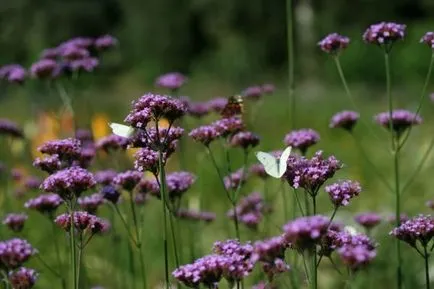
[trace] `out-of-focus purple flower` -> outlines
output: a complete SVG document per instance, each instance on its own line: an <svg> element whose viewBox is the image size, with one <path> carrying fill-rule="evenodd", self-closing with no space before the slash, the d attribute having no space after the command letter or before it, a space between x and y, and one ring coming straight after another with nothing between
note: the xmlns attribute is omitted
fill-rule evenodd
<svg viewBox="0 0 434 289"><path fill-rule="evenodd" d="M145 195L150 195L159 196L160 190L158 183L155 179L145 178L143 179L142 179L136 187L136 191L138 194Z"/></svg>
<svg viewBox="0 0 434 289"><path fill-rule="evenodd" d="M250 174L260 177L262 179L266 179L270 176L266 173L264 166L260 163L256 163L258 164L253 164L249 169Z"/></svg>
<svg viewBox="0 0 434 289"><path fill-rule="evenodd" d="M17 182L21 182L24 176L24 171L20 168L12 168L11 171L11 176L13 180Z"/></svg>
<svg viewBox="0 0 434 289"><path fill-rule="evenodd" d="M25 79L27 75L27 71L20 65L16 64L10 64L0 67L0 80L6 81L10 83L16 83L21 84Z"/></svg>
<svg viewBox="0 0 434 289"><path fill-rule="evenodd" d="M79 140L81 144L82 147L89 147L93 146L93 141L94 143L93 136L93 132L87 129L77 129L75 132L75 138Z"/></svg>
<svg viewBox="0 0 434 289"><path fill-rule="evenodd" d="M100 191L100 195L102 195L104 199L105 199L109 201L114 204L116 204L118 201L120 197L120 193L118 192L114 186L110 185L105 185Z"/></svg>
<svg viewBox="0 0 434 289"><path fill-rule="evenodd" d="M41 185L41 189L47 192L51 192L57 194L64 199L69 200L74 196L79 197L81 193L92 187L96 184L95 180L92 174L86 170L82 168L78 167L72 167L57 172L47 177Z"/></svg>
<svg viewBox="0 0 434 289"><path fill-rule="evenodd" d="M118 174L114 179L113 184L118 186L131 193L134 188L135 188L142 178L143 177L143 173L139 171L137 171L130 170Z"/></svg>
<svg viewBox="0 0 434 289"><path fill-rule="evenodd" d="M354 197L359 195L361 191L361 187L359 183L351 180L343 181L329 185L325 187L325 191L329 194L331 202L333 203L335 207L346 206L348 205L350 200Z"/></svg>
<svg viewBox="0 0 434 289"><path fill-rule="evenodd" d="M73 164L74 165L80 166L82 168L86 168L90 167L94 158L95 158L96 152L95 148L91 147L89 147L81 149L80 154L78 158Z"/></svg>
<svg viewBox="0 0 434 289"><path fill-rule="evenodd" d="M228 102L227 98L223 97L217 97L208 101L209 108L216 112L221 112L227 104Z"/></svg>
<svg viewBox="0 0 434 289"><path fill-rule="evenodd" d="M7 215L6 215L3 220L2 223L8 227L11 230L15 232L20 232L23 230L24 226L25 223L28 218L29 217L25 214L21 213L11 213Z"/></svg>
<svg viewBox="0 0 434 289"><path fill-rule="evenodd" d="M67 139L55 140L45 142L42 146L38 147L38 150L42 153L50 155L57 155L61 161L65 160L70 161L77 159L80 155L81 150L80 141L72 138Z"/></svg>
<svg viewBox="0 0 434 289"><path fill-rule="evenodd" d="M59 47L56 47L52 48L47 48L43 50L40 56L40 59L47 59L56 60L60 55L60 51Z"/></svg>
<svg viewBox="0 0 434 289"><path fill-rule="evenodd" d="M357 122L360 116L358 112L352 111L341 111L343 112L336 113L332 118L329 126L332 128L341 128L351 132L353 128Z"/></svg>
<svg viewBox="0 0 434 289"><path fill-rule="evenodd" d="M261 86L251 86L247 88L241 93L244 97L255 100L259 99L263 94L263 90Z"/></svg>
<svg viewBox="0 0 434 289"><path fill-rule="evenodd" d="M269 283L270 282L261 281L260 282L252 286L252 289L276 289L278 288L274 285Z"/></svg>
<svg viewBox="0 0 434 289"><path fill-rule="evenodd" d="M95 70L99 65L99 61L97 58L93 57L88 57L80 59L74 60L68 63L69 68L73 71L80 72L91 72Z"/></svg>
<svg viewBox="0 0 434 289"><path fill-rule="evenodd" d="M279 275L279 274L287 272L291 269L289 265L286 263L284 259L277 258L270 262L263 262L262 265L262 269L267 276L270 282L274 280L275 276Z"/></svg>
<svg viewBox="0 0 434 289"><path fill-rule="evenodd" d="M420 43L423 43L427 45L431 48L434 49L434 32L426 32L424 36L420 39Z"/></svg>
<svg viewBox="0 0 434 289"><path fill-rule="evenodd" d="M431 209L434 210L434 201L432 200L430 200L426 202L426 206Z"/></svg>
<svg viewBox="0 0 434 289"><path fill-rule="evenodd" d="M244 149L252 148L257 146L258 145L260 140L258 136L251 132L247 131L240 131L230 137L229 144L234 147L240 147Z"/></svg>
<svg viewBox="0 0 434 289"><path fill-rule="evenodd" d="M211 124L216 130L218 134L224 137L234 134L240 131L244 130L244 124L241 118L237 117L232 117L230 118L224 118L216 121Z"/></svg>
<svg viewBox="0 0 434 289"><path fill-rule="evenodd" d="M23 267L21 267L15 271L9 273L8 275L8 279L13 289L32 289L37 280L39 275L35 270Z"/></svg>
<svg viewBox="0 0 434 289"><path fill-rule="evenodd" d="M233 189L237 189L239 185L240 186L243 185L246 181L248 176L248 172L243 170L243 168L242 168L225 177L224 178L224 183L227 190Z"/></svg>
<svg viewBox="0 0 434 289"><path fill-rule="evenodd" d="M380 125L387 129L390 129L390 126L395 133L399 136L407 129L411 126L418 125L422 123L422 118L418 115L406 110L400 109L392 111L392 120L390 120L390 116L389 112L384 112L380 113L375 116L375 121Z"/></svg>
<svg viewBox="0 0 434 289"><path fill-rule="evenodd" d="M386 221L391 224L396 224L396 215L394 214L388 214L390 215L386 216ZM409 218L407 214L403 213L401 213L400 218L400 223L403 223L409 220Z"/></svg>
<svg viewBox="0 0 434 289"><path fill-rule="evenodd" d="M263 93L268 94L273 94L275 91L275 86L272 84L268 83L261 85L261 88L263 92Z"/></svg>
<svg viewBox="0 0 434 289"><path fill-rule="evenodd" d="M288 160L288 165L287 170L285 173L285 177L290 185L295 188L302 188L312 195L316 195L320 188L328 179L332 178L337 171L342 168L342 163L333 156L327 158L323 158L322 151L318 151L311 159L295 156L290 156Z"/></svg>
<svg viewBox="0 0 434 289"><path fill-rule="evenodd" d="M229 218L234 219L235 217L235 213L240 223L244 224L248 227L252 229L257 229L258 224L262 221L264 214L269 213L271 210L270 205L266 204L262 196L258 192L254 192L241 199L235 208L235 212L233 209L229 210L227 214Z"/></svg>
<svg viewBox="0 0 434 289"><path fill-rule="evenodd" d="M156 79L155 84L158 87L166 88L172 90L177 90L187 82L187 78L182 74L178 72L172 72L170 73L164 74L160 76Z"/></svg>
<svg viewBox="0 0 434 289"><path fill-rule="evenodd" d="M7 240L0 242L0 268L1 268L7 271L15 269L19 267L29 259L32 255L36 253L36 251L26 240L18 238L14 238Z"/></svg>
<svg viewBox="0 0 434 289"><path fill-rule="evenodd" d="M210 110L210 106L208 102L190 102L188 106L188 111L189 115L194 116L192 117L200 118L205 116L209 114Z"/></svg>
<svg viewBox="0 0 434 289"><path fill-rule="evenodd" d="M173 201L173 200L181 198L186 191L193 185L196 180L196 176L191 173L183 171L175 172L171 173L166 176L167 190L168 197ZM160 192L158 189L157 196L160 199Z"/></svg>
<svg viewBox="0 0 434 289"><path fill-rule="evenodd" d="M284 240L286 239L282 236L277 236L262 241L258 241L254 243L253 248L253 253L252 257L255 263L257 261L266 262L272 262L276 259L285 259L285 250L289 247L289 243Z"/></svg>
<svg viewBox="0 0 434 289"><path fill-rule="evenodd" d="M206 126L201 126L192 130L189 134L189 136L193 138L196 142L199 142L206 146L207 146L213 141L219 137L219 134L214 126L210 125L204 125Z"/></svg>
<svg viewBox="0 0 434 289"><path fill-rule="evenodd" d="M23 130L19 127L16 123L4 118L2 119L0 119L0 135L4 135L17 138L23 138L24 136Z"/></svg>
<svg viewBox="0 0 434 289"><path fill-rule="evenodd" d="M83 48L73 45L66 45L62 47L61 54L61 55L64 59L68 61L72 61L84 59L89 57L90 55L89 51L87 49Z"/></svg>
<svg viewBox="0 0 434 289"><path fill-rule="evenodd" d="M349 46L350 40L348 37L341 35L337 33L332 33L323 38L322 40L318 42L318 46L322 49L321 50L327 53L335 55L339 53Z"/></svg>
<svg viewBox="0 0 434 289"><path fill-rule="evenodd" d="M51 59L41 59L31 65L30 69L30 73L32 77L40 79L50 79L54 77L55 73L58 68L58 63L55 61Z"/></svg>
<svg viewBox="0 0 434 289"><path fill-rule="evenodd" d="M24 183L25 188L29 190L35 190L39 189L40 184L41 186L42 181L39 177L33 176L29 176L25 178Z"/></svg>
<svg viewBox="0 0 434 289"><path fill-rule="evenodd" d="M215 220L216 216L216 214L215 213L202 211L185 209L181 208L176 212L176 216L180 219L190 221L202 221L206 223L209 223Z"/></svg>
<svg viewBox="0 0 434 289"><path fill-rule="evenodd" d="M117 172L113 170L109 169L108 170L104 170L95 172L94 176L95 180L98 184L104 185L108 185L112 184L113 180L117 175Z"/></svg>
<svg viewBox="0 0 434 289"><path fill-rule="evenodd" d="M62 43L59 47L64 48L62 47L70 46L74 46L82 48L88 48L93 45L94 41L94 39L90 37L80 37L82 36L78 37L72 38Z"/></svg>
<svg viewBox="0 0 434 289"><path fill-rule="evenodd" d="M371 250L365 246L361 245L355 245L357 246L349 245L345 245L337 250L337 251L343 263L347 266L354 271L358 270L370 264L376 256L376 250Z"/></svg>
<svg viewBox="0 0 434 289"><path fill-rule="evenodd" d="M365 212L367 213L362 213L355 216L354 219L357 223L369 230L373 228L379 224L382 220L381 216L375 213L371 212Z"/></svg>
<svg viewBox="0 0 434 289"><path fill-rule="evenodd" d="M311 129L299 129L301 130L296 130L292 131L285 136L284 141L285 145L290 146L294 148L299 149L303 155L307 152L308 148L309 148L315 144L320 140L320 136L319 135L315 130Z"/></svg>
<svg viewBox="0 0 434 289"><path fill-rule="evenodd" d="M363 35L363 39L366 43L375 44L380 46L385 47L387 52L391 50L391 45L395 42L404 38L406 30L406 25L389 22L383 22L375 24L369 26Z"/></svg>
<svg viewBox="0 0 434 289"><path fill-rule="evenodd" d="M285 241L290 243L295 248L301 250L309 249L311 248L320 242L322 237L326 234L329 224L329 220L327 217L320 215L314 215L316 216L301 217L289 222L283 226L284 234Z"/></svg>
<svg viewBox="0 0 434 289"><path fill-rule="evenodd" d="M82 232L91 234L104 233L108 231L111 225L105 220L83 211L76 211L72 212L74 225L76 229ZM70 230L71 222L71 217L70 213L67 213L57 216L54 222L55 222L57 226L68 232Z"/></svg>
<svg viewBox="0 0 434 289"><path fill-rule="evenodd" d="M140 150L136 152L135 157L134 165L135 169L141 172L148 171L152 172L153 174L157 174L158 172L159 160L159 153L151 149L147 148L141 148Z"/></svg>
<svg viewBox="0 0 434 289"><path fill-rule="evenodd" d="M63 202L63 200L56 194L51 193L49 194L43 194L35 198L31 199L26 202L24 206L28 209L32 209L36 210L41 213L46 215L51 216L56 210Z"/></svg>
<svg viewBox="0 0 434 289"><path fill-rule="evenodd" d="M95 214L98 208L104 203L104 199L102 194L98 193L96 193L89 196L86 196L78 198L78 204L80 208L87 212L91 214Z"/></svg>
<svg viewBox="0 0 434 289"><path fill-rule="evenodd" d="M128 144L128 139L117 135L112 134L112 135L107 136L100 139L96 142L96 148L99 149L103 150L108 153L111 151L121 150L125 150L127 148Z"/></svg>
<svg viewBox="0 0 434 289"><path fill-rule="evenodd" d="M118 40L114 37L111 35L102 35L95 39L94 44L94 46L97 50L102 51L112 48L118 44Z"/></svg>
<svg viewBox="0 0 434 289"><path fill-rule="evenodd" d="M57 154L56 154L42 158L37 157L33 163L33 166L37 168L50 174L54 173L62 168L62 164Z"/></svg>
<svg viewBox="0 0 434 289"><path fill-rule="evenodd" d="M407 243L411 246L416 248L416 243L419 241L422 247L426 247L431 240L433 239L434 235L434 219L429 215L420 215L405 222L398 227L392 230L390 234L394 236L398 239Z"/></svg>

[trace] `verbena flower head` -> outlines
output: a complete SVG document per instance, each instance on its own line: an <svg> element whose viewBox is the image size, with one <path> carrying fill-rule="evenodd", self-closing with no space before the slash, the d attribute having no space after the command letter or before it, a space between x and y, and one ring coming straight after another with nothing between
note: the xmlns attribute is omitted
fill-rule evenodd
<svg viewBox="0 0 434 289"><path fill-rule="evenodd" d="M366 266L370 264L376 256L376 249L370 249L366 246L360 245L345 245L340 248L337 251L343 263L353 271L359 270Z"/></svg>
<svg viewBox="0 0 434 289"><path fill-rule="evenodd" d="M165 74L164 74L160 76L156 79L155 84L158 87L166 88L172 90L176 90L183 86L187 81L187 78L182 74L178 72L173 72Z"/></svg>
<svg viewBox="0 0 434 289"><path fill-rule="evenodd" d="M361 187L359 183L351 180L347 180L336 183L330 185L325 187L325 191L329 194L331 202L333 203L335 207L346 206L348 205L350 200L354 197L359 195L361 191Z"/></svg>
<svg viewBox="0 0 434 289"><path fill-rule="evenodd" d="M250 166L249 170L250 174L257 176L262 179L266 179L270 176L266 173L264 166L260 163L258 163Z"/></svg>
<svg viewBox="0 0 434 289"><path fill-rule="evenodd" d="M54 78L59 67L58 63L54 60L50 59L42 59L38 61L34 63L33 63L30 69L30 73L32 77L40 79L50 79Z"/></svg>
<svg viewBox="0 0 434 289"><path fill-rule="evenodd" d="M77 230L81 232L86 233L91 235L100 233L104 233L108 231L111 225L105 220L83 211L76 211L72 212L74 225ZM67 232L70 230L71 222L71 218L70 213L66 213L56 217L55 222L57 226L58 226Z"/></svg>
<svg viewBox="0 0 434 289"><path fill-rule="evenodd" d="M367 213L362 213L355 216L354 219L358 224L364 227L369 230L380 224L382 220L381 216L376 213L372 212L365 212Z"/></svg>
<svg viewBox="0 0 434 289"><path fill-rule="evenodd" d="M205 116L209 114L211 109L209 103L207 102L190 102L188 106L188 111L189 115L194 116L192 117L200 118Z"/></svg>
<svg viewBox="0 0 434 289"><path fill-rule="evenodd" d="M259 143L260 140L258 136L251 132L247 131L241 131L231 136L229 142L231 146L235 147L239 147L245 149L256 147Z"/></svg>
<svg viewBox="0 0 434 289"><path fill-rule="evenodd" d="M89 168L91 165L96 155L96 151L95 148L91 147L86 147L88 148L82 148L80 152L80 154L77 160L73 162L73 164L82 168Z"/></svg>
<svg viewBox="0 0 434 289"><path fill-rule="evenodd" d="M68 138L69 139L54 140L45 142L45 143L37 149L42 153L50 155L57 155L61 161L66 161L71 162L76 159L80 156L81 150L80 141L76 139Z"/></svg>
<svg viewBox="0 0 434 289"><path fill-rule="evenodd" d="M113 183L114 184L120 187L129 192L133 192L132 191L137 185L139 183L143 176L143 172L130 170L122 173L120 173L114 178Z"/></svg>
<svg viewBox="0 0 434 289"><path fill-rule="evenodd" d="M329 224L329 220L327 217L320 215L313 216L305 217L300 217L294 220L289 222L283 226L284 235L285 241L290 243L295 248L301 250L309 249L318 244L323 236L327 233L327 229Z"/></svg>
<svg viewBox="0 0 434 289"><path fill-rule="evenodd" d="M69 200L74 197L79 197L81 193L92 187L96 184L95 180L92 174L86 170L79 167L72 167L57 172L50 176L45 179L40 188L46 192L50 192L58 194L63 199Z"/></svg>
<svg viewBox="0 0 434 289"><path fill-rule="evenodd" d="M29 190L35 190L39 189L40 184L41 186L42 180L38 177L34 176L30 176L25 178L24 183L25 188Z"/></svg>
<svg viewBox="0 0 434 289"><path fill-rule="evenodd" d="M120 197L120 195L119 191L117 191L115 187L111 185L105 185L100 191L100 195L102 195L104 199L105 199L111 202L111 203L116 204L118 201Z"/></svg>
<svg viewBox="0 0 434 289"><path fill-rule="evenodd" d="M254 192L241 199L235 208L234 212L234 209L229 210L227 214L229 218L235 219L235 212L239 221L239 222L244 224L248 227L252 229L257 229L257 227L263 218L264 214L269 213L271 209L268 204L266 204L262 196L258 192Z"/></svg>
<svg viewBox="0 0 434 289"><path fill-rule="evenodd" d="M29 200L24 204L25 208L35 210L41 213L46 215L51 216L63 202L63 200L56 194L51 193L49 194L43 194L35 198Z"/></svg>
<svg viewBox="0 0 434 289"><path fill-rule="evenodd" d="M202 143L203 145L208 146L209 144L220 136L215 127L211 125L204 125L206 126L201 126L192 130L189 134L189 136L193 138L196 142Z"/></svg>
<svg viewBox="0 0 434 289"><path fill-rule="evenodd" d="M277 236L262 241L258 241L254 243L253 248L253 253L252 257L256 263L258 261L269 263L274 261L276 259L285 259L285 252L288 247L289 249L289 244L283 236Z"/></svg>
<svg viewBox="0 0 434 289"><path fill-rule="evenodd" d="M60 157L57 154L49 156L42 158L37 157L33 163L33 166L37 168L50 174L54 173L62 168L62 163L59 158Z"/></svg>
<svg viewBox="0 0 434 289"><path fill-rule="evenodd" d="M319 42L318 41L318 45L321 49L323 51L327 53L335 55L338 54L345 49L346 49L350 42L350 40L348 37L341 35L337 33L333 33L328 35Z"/></svg>
<svg viewBox="0 0 434 289"><path fill-rule="evenodd" d="M244 124L241 118L237 117L232 117L230 118L225 118L218 120L211 124L216 130L218 134L224 137L234 134L240 131L244 130Z"/></svg>
<svg viewBox="0 0 434 289"><path fill-rule="evenodd" d="M13 238L8 240L2 241L0 243L0 268L7 271L15 269L19 267L29 259L32 255L36 253L36 251L26 240L18 238Z"/></svg>
<svg viewBox="0 0 434 289"><path fill-rule="evenodd" d="M284 259L279 258L275 258L272 262L262 262L262 269L267 276L269 282L272 282L277 275L287 272L290 270L290 266L286 263Z"/></svg>
<svg viewBox="0 0 434 289"><path fill-rule="evenodd" d="M180 208L176 213L177 218L188 221L202 221L206 223L209 223L215 220L216 216L216 214L212 212L208 212L195 210Z"/></svg>
<svg viewBox="0 0 434 289"><path fill-rule="evenodd" d="M79 36L81 37L75 37L68 40L62 43L59 47L62 48L68 46L74 46L82 48L88 48L93 45L94 41L94 39L89 37L83 37Z"/></svg>
<svg viewBox="0 0 434 289"><path fill-rule="evenodd" d="M237 189L239 185L241 185L240 186L246 182L248 176L248 172L243 170L243 167L235 172L225 177L224 178L224 183L227 190L233 189Z"/></svg>
<svg viewBox="0 0 434 289"><path fill-rule="evenodd" d="M93 132L87 129L77 129L75 132L75 138L79 140L83 148L84 147L88 147L93 146L94 143Z"/></svg>
<svg viewBox="0 0 434 289"><path fill-rule="evenodd" d="M37 280L39 275L40 274L37 274L35 270L23 267L21 267L15 271L10 272L8 275L8 279L10 283L14 289L32 289Z"/></svg>
<svg viewBox="0 0 434 289"><path fill-rule="evenodd" d="M355 234L350 233L338 227L332 225L329 228L329 229L326 235L322 238L321 243L321 249L319 252L320 255L329 256L336 250L341 248L344 246L364 246L371 251L376 249L376 245L369 237L364 234L359 233Z"/></svg>
<svg viewBox="0 0 434 289"><path fill-rule="evenodd" d="M58 47L54 47L50 48L47 48L42 51L40 55L40 59L49 59L56 60L60 55L61 49Z"/></svg>
<svg viewBox="0 0 434 289"><path fill-rule="evenodd" d="M95 39L94 44L95 49L99 51L102 51L107 50L114 47L118 44L118 40L114 37L111 35L102 35Z"/></svg>
<svg viewBox="0 0 434 289"><path fill-rule="evenodd" d="M68 63L68 67L71 71L76 72L91 72L95 70L99 65L100 64L98 59L94 57L85 57L87 58L77 59L72 61Z"/></svg>
<svg viewBox="0 0 434 289"><path fill-rule="evenodd" d="M354 111L342 111L340 112L335 114L332 118L329 126L332 128L341 128L350 132L351 132L354 127L359 119L360 117L359 113L358 113Z"/></svg>
<svg viewBox="0 0 434 289"><path fill-rule="evenodd" d="M399 136L406 130L411 126L418 125L422 123L422 118L418 115L406 110L400 109L392 111L392 117L391 121L389 112L383 112L376 115L375 119L378 124L389 130L391 126L394 133L395 133Z"/></svg>
<svg viewBox="0 0 434 289"><path fill-rule="evenodd" d="M390 234L395 236L398 239L407 243L412 247L416 247L418 241L423 247L427 246L429 242L433 239L434 235L434 219L429 215L420 215L405 222L398 227L392 230Z"/></svg>
<svg viewBox="0 0 434 289"><path fill-rule="evenodd" d="M158 134L156 128L150 128L145 131L139 131L133 136L129 138L129 145L132 147L138 147L143 148L147 147L157 151L161 150L168 154L173 153L176 147L177 142L182 136L184 132L184 129L177 127L171 127L170 129L166 128L162 128L158 129Z"/></svg>
<svg viewBox="0 0 434 289"><path fill-rule="evenodd" d="M21 84L25 79L27 75L27 71L20 65L16 64L10 64L0 67L0 81L5 81L14 84L16 83Z"/></svg>
<svg viewBox="0 0 434 289"><path fill-rule="evenodd" d="M420 43L423 43L427 45L431 48L434 49L434 32L428 32L420 39Z"/></svg>
<svg viewBox="0 0 434 289"><path fill-rule="evenodd" d="M128 144L128 139L117 135L109 135L98 140L95 145L97 149L99 149L103 150L107 153L111 151L124 150L127 148Z"/></svg>
<svg viewBox="0 0 434 289"><path fill-rule="evenodd" d="M4 119L0 119L0 135L3 135L18 138L23 138L24 136L23 130L14 122L11 121L3 118Z"/></svg>
<svg viewBox="0 0 434 289"><path fill-rule="evenodd" d="M228 101L227 98L223 97L217 97L208 101L209 108L216 112L221 112L227 104Z"/></svg>
<svg viewBox="0 0 434 289"><path fill-rule="evenodd" d="M311 129L299 129L301 130L296 130L292 131L285 136L284 141L285 145L289 146L293 146L292 147L300 150L303 155L307 152L308 148L312 146L317 143L320 139L320 138L319 134L315 131Z"/></svg>
<svg viewBox="0 0 434 289"><path fill-rule="evenodd" d="M80 60L86 58L87 58L91 55L87 49L74 45L64 45L61 50L61 55L65 60L69 61Z"/></svg>
<svg viewBox="0 0 434 289"><path fill-rule="evenodd" d="M308 191L311 195L315 195L323 184L329 179L332 178L337 171L342 168L342 163L333 156L327 158L323 158L322 151L318 151L311 159L303 158L305 157L289 156L287 170L285 173L285 177L290 185L295 188L302 188Z"/></svg>
<svg viewBox="0 0 434 289"><path fill-rule="evenodd" d="M248 87L241 93L244 97L255 100L259 99L263 94L263 90L261 86L251 86L249 87Z"/></svg>
<svg viewBox="0 0 434 289"><path fill-rule="evenodd" d="M386 219L387 222L391 224L396 224L396 214L390 213L392 214L388 214L385 219ZM409 220L409 218L407 214L405 213L401 213L400 218L400 223L403 223Z"/></svg>
<svg viewBox="0 0 434 289"><path fill-rule="evenodd" d="M141 180L136 188L136 192L139 194L146 195L151 195L158 196L159 198L160 190L158 183L155 179L145 178Z"/></svg>
<svg viewBox="0 0 434 289"><path fill-rule="evenodd" d="M81 209L91 214L95 214L97 210L104 202L104 198L102 194L98 193L94 193L93 195L87 196L82 197L77 199L79 205Z"/></svg>
<svg viewBox="0 0 434 289"><path fill-rule="evenodd" d="M179 198L193 185L196 180L196 176L189 172L182 171L178 172L174 172L167 175L166 178L168 194L171 199L178 198Z"/></svg>
<svg viewBox="0 0 434 289"><path fill-rule="evenodd" d="M274 85L270 83L266 83L261 86L262 90L265 94L270 94L274 93L275 89L276 89Z"/></svg>
<svg viewBox="0 0 434 289"><path fill-rule="evenodd" d="M389 22L382 22L369 26L363 35L363 39L366 43L375 44L385 48L388 53L395 42L404 38L406 30L406 25Z"/></svg>
<svg viewBox="0 0 434 289"><path fill-rule="evenodd" d="M252 286L252 289L276 289L278 288L274 285L269 283L270 282L261 281L260 282Z"/></svg>
<svg viewBox="0 0 434 289"><path fill-rule="evenodd" d="M25 223L28 218L29 217L25 214L19 213L11 213L7 215L4 218L2 223L8 227L11 230L15 232L20 232L23 230L24 226Z"/></svg>
<svg viewBox="0 0 434 289"><path fill-rule="evenodd" d="M426 202L426 206L431 209L434 210L434 201L430 200Z"/></svg>
<svg viewBox="0 0 434 289"><path fill-rule="evenodd" d="M152 172L153 174L157 174L158 172L159 160L159 154L158 152L148 148L141 148L140 150L136 152L135 157L134 165L135 169L141 172L148 171Z"/></svg>
<svg viewBox="0 0 434 289"><path fill-rule="evenodd" d="M108 170L104 170L95 172L94 176L96 183L103 185L108 185L112 184L113 180L117 175L117 172L113 170L109 169Z"/></svg>

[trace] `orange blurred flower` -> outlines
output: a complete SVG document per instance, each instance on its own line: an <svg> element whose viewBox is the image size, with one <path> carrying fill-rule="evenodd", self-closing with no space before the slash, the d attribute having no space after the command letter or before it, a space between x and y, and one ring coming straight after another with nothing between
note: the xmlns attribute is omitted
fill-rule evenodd
<svg viewBox="0 0 434 289"><path fill-rule="evenodd" d="M95 140L97 140L110 134L109 127L109 120L107 116L104 114L98 113L92 117L92 122L91 124L93 136L94 136Z"/></svg>

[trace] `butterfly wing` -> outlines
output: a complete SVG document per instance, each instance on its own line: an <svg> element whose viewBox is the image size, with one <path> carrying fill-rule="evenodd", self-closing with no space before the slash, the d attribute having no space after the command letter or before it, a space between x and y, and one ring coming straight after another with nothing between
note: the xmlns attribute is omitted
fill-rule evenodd
<svg viewBox="0 0 434 289"><path fill-rule="evenodd" d="M263 152L257 152L256 155L257 158L261 163L263 165L265 170L267 174L275 178L280 178L279 171L278 161L275 157L270 154Z"/></svg>
<svg viewBox="0 0 434 289"><path fill-rule="evenodd" d="M228 101L226 105L221 112L221 116L224 118L229 118L235 116L242 115L243 111L243 99L241 96L237 95L238 96L232 96L228 98Z"/></svg>
<svg viewBox="0 0 434 289"><path fill-rule="evenodd" d="M134 132L134 128L122 124L114 123L110 123L109 126L111 127L113 134L123 137L127 138L131 136Z"/></svg>
<svg viewBox="0 0 434 289"><path fill-rule="evenodd" d="M288 146L282 153L279 160L279 177L282 177L285 172L286 172L287 166L287 161L290 155L292 148L291 146Z"/></svg>

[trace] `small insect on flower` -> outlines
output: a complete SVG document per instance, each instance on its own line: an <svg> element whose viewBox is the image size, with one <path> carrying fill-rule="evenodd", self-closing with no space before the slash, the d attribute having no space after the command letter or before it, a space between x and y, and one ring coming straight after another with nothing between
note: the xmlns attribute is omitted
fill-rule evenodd
<svg viewBox="0 0 434 289"><path fill-rule="evenodd" d="M117 123L109 123L109 125L112 130L113 134L121 137L128 138L130 137L134 134L135 130L134 128L129 126Z"/></svg>
<svg viewBox="0 0 434 289"><path fill-rule="evenodd" d="M243 103L243 97L239 95L235 95L237 96L230 96L228 99L227 103L221 112L221 116L224 118L230 118L236 116L241 116L243 113L243 108L244 110Z"/></svg>
<svg viewBox="0 0 434 289"><path fill-rule="evenodd" d="M287 161L291 153L292 147L288 146L283 152L278 160L277 158L276 158L271 154L263 152L256 152L256 156L263 166L267 174L275 178L280 178L285 174L287 167Z"/></svg>

